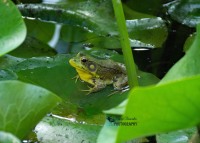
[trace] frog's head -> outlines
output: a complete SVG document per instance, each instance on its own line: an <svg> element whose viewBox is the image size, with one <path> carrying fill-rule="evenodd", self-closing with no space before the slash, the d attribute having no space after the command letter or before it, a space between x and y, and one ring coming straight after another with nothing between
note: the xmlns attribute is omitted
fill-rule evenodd
<svg viewBox="0 0 200 143"><path fill-rule="evenodd" d="M76 57L71 58L69 61L69 62L75 69L80 71L81 69L82 73L84 71L85 73L89 73L95 75L97 68L98 64L96 63L96 59L88 55L81 52L79 52L76 56Z"/></svg>

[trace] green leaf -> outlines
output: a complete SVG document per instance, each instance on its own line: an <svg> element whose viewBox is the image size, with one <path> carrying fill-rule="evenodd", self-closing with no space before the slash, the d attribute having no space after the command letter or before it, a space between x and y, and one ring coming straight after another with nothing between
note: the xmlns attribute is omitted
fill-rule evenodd
<svg viewBox="0 0 200 143"><path fill-rule="evenodd" d="M129 140L135 138L159 133L164 132L191 127L196 125L200 123L199 108L200 110L200 99L199 95L200 89L200 76L194 76L194 77L183 79L179 81L169 82L169 83L156 86L141 88L136 88L130 92L129 98L126 110L124 116L131 118L136 118L137 126L120 126L117 139L118 142ZM122 122L128 123L132 123L132 120L122 120ZM182 90L176 90L180 88Z"/></svg>
<svg viewBox="0 0 200 143"><path fill-rule="evenodd" d="M20 13L12 1L8 0L1 0L0 3L0 23L1 21L0 28L0 56L4 55L4 54L9 52L16 48L22 43L25 38L26 34L26 28L23 20Z"/></svg>
<svg viewBox="0 0 200 143"><path fill-rule="evenodd" d="M86 123L86 124L80 122L72 121L68 121L71 119L67 118L64 119L60 118L61 119L54 117L46 117L36 126L35 131L39 141L41 142L50 143L65 143L63 142L76 143L87 142L87 143L91 142L92 143L96 142L96 139L99 132L101 128L101 126L99 125L90 124Z"/></svg>
<svg viewBox="0 0 200 143"><path fill-rule="evenodd" d="M7 56L0 58L0 68L3 68L2 74L4 78L1 80L10 79L4 75L15 75L14 77L12 76L11 79L16 78L19 80L41 86L55 93L67 101L69 105L66 110L71 114L74 112L73 107L80 107L84 109L87 114L95 114L99 113L103 110L107 110L118 105L121 102L127 97L127 92L123 93L124 94L119 93L108 96L114 92L112 84L105 89L99 92L90 94L88 96L86 92L80 91L83 89L88 89L88 84L79 80L76 83L74 78L77 74L76 70L70 66L68 62L71 57L76 55L55 55L57 56L43 57L37 57L25 59L16 58L11 56ZM99 50L95 50L85 51L89 54L101 58L110 58L116 61L123 63L123 56L122 56L115 52L103 49L101 50L97 49ZM147 73L139 72L139 76L138 78L141 85L146 85L154 82L158 82L158 79L154 76Z"/></svg>
<svg viewBox="0 0 200 143"><path fill-rule="evenodd" d="M35 86L33 85L22 83L23 82L8 80L10 81L1 81L0 84L0 124L0 130L7 131L5 132L10 132L15 135L21 139L26 136L29 132L45 115L49 110L57 104L60 100L56 95L40 87Z"/></svg>
<svg viewBox="0 0 200 143"><path fill-rule="evenodd" d="M127 97L127 92L120 94L122 93L113 94L113 85L108 86L105 90L87 95L86 94L88 93L80 90L88 89L88 84L79 80L76 83L74 78L77 74L76 70L71 66L70 66L68 61L71 57L76 55L59 55L47 57L35 57L26 59L22 59L7 55L0 58L0 67L3 69L2 74L3 77L2 80L8 80L9 78L13 79L17 79L22 81L31 83L45 88L55 93L66 101L69 106L65 110L71 114L78 111L73 110L75 105L76 110L80 110L77 108L83 108L85 113L92 115L101 113L102 110L106 110L118 105L122 101ZM97 55L105 58L122 59L124 58L115 52L107 50L91 50L90 54ZM111 94L114 95L107 96Z"/></svg>
<svg viewBox="0 0 200 143"><path fill-rule="evenodd" d="M158 47L162 47L162 45L165 41L168 35L168 30L166 26L164 21L160 18L159 17L157 18L147 18L131 20L127 20L126 22L129 34L129 36L131 39L131 47L150 47L151 48ZM147 44L145 46L139 43L139 41L140 41ZM137 40L134 44L134 41L133 40ZM137 42L138 40L138 46L137 46Z"/></svg>
<svg viewBox="0 0 200 143"><path fill-rule="evenodd" d="M1 131L0 132L0 143L21 143L21 141L13 135L9 133Z"/></svg>
<svg viewBox="0 0 200 143"><path fill-rule="evenodd" d="M59 23L72 25L73 26L79 26L91 32L95 32L100 34L98 35L105 35L109 34L111 35L116 34L115 28L116 30L116 26L117 25L113 24L114 18L113 13L111 7L112 6L110 1L98 2L90 1L88 2L69 3L66 5L61 5L41 4L22 4L18 5L19 10L21 11L23 16L38 18L49 21L55 21ZM104 16L104 18L101 17Z"/></svg>
<svg viewBox="0 0 200 143"><path fill-rule="evenodd" d="M200 5L199 0L176 0L164 5L168 8L168 12L172 18L173 19L177 21L190 27L196 27L197 24L200 23Z"/></svg>
<svg viewBox="0 0 200 143"><path fill-rule="evenodd" d="M41 19L47 21L53 21L59 23L68 25L73 26L76 32L70 30L66 32L65 26L61 33L61 37L66 41L70 41L75 42L80 38L75 35L78 30L75 29L76 27L84 29L82 31L87 32L87 36L82 37L82 41L90 43L96 47L102 48L113 49L117 49L122 47L119 42L119 38L116 23L112 9L112 5L111 5L110 1L98 2L90 1L88 2L80 2L71 4L71 3L66 6L60 5L36 4L32 4L18 5L18 7L22 13L23 16L31 17ZM126 22L130 37L130 42L132 47L146 47L150 48L161 47L165 41L168 35L167 28L164 21L160 18L144 18L139 19L129 20ZM63 35L63 31L65 35L70 35L71 39ZM79 33L80 37L85 34Z"/></svg>

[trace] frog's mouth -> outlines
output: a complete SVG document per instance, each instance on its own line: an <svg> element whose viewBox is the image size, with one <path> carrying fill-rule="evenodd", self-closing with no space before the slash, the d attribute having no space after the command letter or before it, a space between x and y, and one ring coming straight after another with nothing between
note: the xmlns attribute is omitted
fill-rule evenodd
<svg viewBox="0 0 200 143"><path fill-rule="evenodd" d="M69 61L70 65L74 67L78 73L79 76L82 80L90 83L90 79L92 78L92 74L86 70L77 65L76 62L75 63L73 59L70 59Z"/></svg>
<svg viewBox="0 0 200 143"><path fill-rule="evenodd" d="M88 72L86 70L79 66L77 64L74 60L75 59L70 59L69 61L70 65L74 67L75 69L83 72Z"/></svg>
<svg viewBox="0 0 200 143"><path fill-rule="evenodd" d="M91 74L90 75L92 74L83 68L77 65L77 63L72 59L69 60L70 65L74 67L78 73L79 73L79 72L83 74L83 73L87 74Z"/></svg>

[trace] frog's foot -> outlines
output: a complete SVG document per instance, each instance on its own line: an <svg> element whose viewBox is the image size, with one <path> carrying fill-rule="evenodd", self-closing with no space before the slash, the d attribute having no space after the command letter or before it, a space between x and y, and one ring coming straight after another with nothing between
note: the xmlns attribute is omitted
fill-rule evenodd
<svg viewBox="0 0 200 143"><path fill-rule="evenodd" d="M81 76L77 75L71 79L75 79L75 84L77 81L80 77Z"/></svg>
<svg viewBox="0 0 200 143"><path fill-rule="evenodd" d="M125 75L119 75L121 76L116 76L113 83L113 86L115 90L122 91L126 89L127 89L128 85L128 77Z"/></svg>
<svg viewBox="0 0 200 143"><path fill-rule="evenodd" d="M88 86L89 89L85 90L81 90L84 91L88 92L87 95L91 93L96 92L106 87L106 84L95 84L97 85L93 85L95 86L93 87Z"/></svg>
<svg viewBox="0 0 200 143"><path fill-rule="evenodd" d="M84 90L80 90L86 92L88 93L85 95L88 95L93 92L95 92L94 87L92 87L88 86L89 89Z"/></svg>

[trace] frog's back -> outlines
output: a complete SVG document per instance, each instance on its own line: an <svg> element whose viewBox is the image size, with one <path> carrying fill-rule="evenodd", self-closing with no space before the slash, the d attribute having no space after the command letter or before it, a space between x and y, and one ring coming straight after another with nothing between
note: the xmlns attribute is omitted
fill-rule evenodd
<svg viewBox="0 0 200 143"><path fill-rule="evenodd" d="M114 78L112 77L118 75L122 74L126 74L126 69L124 65L124 64L112 61L113 60L107 59L109 60L101 60L97 61L99 62L98 64L99 66L97 70L97 74L100 75L105 78Z"/></svg>

